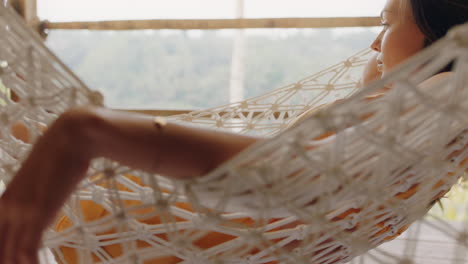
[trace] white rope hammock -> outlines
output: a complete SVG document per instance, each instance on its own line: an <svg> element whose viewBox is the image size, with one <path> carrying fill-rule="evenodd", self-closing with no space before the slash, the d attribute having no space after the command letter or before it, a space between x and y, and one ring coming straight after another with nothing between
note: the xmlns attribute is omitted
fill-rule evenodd
<svg viewBox="0 0 468 264"><path fill-rule="evenodd" d="M58 263L157 263L212 264L315 263L325 264L345 263L375 247L398 236L413 222L423 217L435 201L442 196L462 177L468 166L468 31L467 26L460 28L387 76L381 81L356 92L359 75L370 51L363 51L336 65L290 85L241 102L171 117L172 122L268 136L269 138L250 147L209 174L191 181L177 181L125 167L108 160L96 160L88 172L88 177L64 207L60 216L44 237L43 244L52 251ZM69 107L88 104L102 105L102 97L85 86L44 45L13 11L0 6L0 78L20 99L17 103L4 93L0 93L4 102L0 107L0 179L8 182L31 147L11 135L10 126L21 119L35 140L41 134L38 124L48 124ZM455 61L455 71L449 78L423 90L416 85L438 72L450 61ZM396 255L379 250L372 253L375 263L412 263L409 246L404 254ZM468 245L468 231L449 229L444 221L429 222L445 232L461 247ZM393 86L386 94L378 94L383 86ZM304 111L310 111L300 121L290 126ZM342 102L319 107L345 97ZM456 263L465 263L458 254Z"/></svg>

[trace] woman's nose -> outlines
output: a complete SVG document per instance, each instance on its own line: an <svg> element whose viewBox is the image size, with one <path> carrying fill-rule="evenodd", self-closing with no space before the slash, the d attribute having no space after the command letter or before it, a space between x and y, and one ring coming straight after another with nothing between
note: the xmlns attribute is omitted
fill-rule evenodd
<svg viewBox="0 0 468 264"><path fill-rule="evenodd" d="M378 52L382 51L381 50L381 34L379 34L375 40L371 43L370 48L375 51Z"/></svg>

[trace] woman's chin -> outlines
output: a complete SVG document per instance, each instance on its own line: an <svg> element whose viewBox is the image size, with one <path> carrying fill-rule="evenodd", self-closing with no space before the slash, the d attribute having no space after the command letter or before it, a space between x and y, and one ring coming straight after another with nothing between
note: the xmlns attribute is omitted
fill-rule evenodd
<svg viewBox="0 0 468 264"><path fill-rule="evenodd" d="M377 67L377 72L382 73L383 73L384 69L384 68L383 64L379 63L376 67Z"/></svg>

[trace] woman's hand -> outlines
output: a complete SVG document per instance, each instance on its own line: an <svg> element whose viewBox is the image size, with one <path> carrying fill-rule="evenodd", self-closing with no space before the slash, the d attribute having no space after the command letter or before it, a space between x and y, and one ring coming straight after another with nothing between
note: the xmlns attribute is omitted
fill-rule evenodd
<svg viewBox="0 0 468 264"><path fill-rule="evenodd" d="M381 79L381 78L382 73L378 71L377 64L377 59L378 53L374 53L370 58L367 63L363 71L363 73L361 79L361 87L365 87L366 86L373 81Z"/></svg>

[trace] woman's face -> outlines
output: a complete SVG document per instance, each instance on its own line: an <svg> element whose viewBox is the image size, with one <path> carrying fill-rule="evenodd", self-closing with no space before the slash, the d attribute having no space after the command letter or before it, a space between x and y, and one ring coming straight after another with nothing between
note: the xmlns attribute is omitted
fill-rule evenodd
<svg viewBox="0 0 468 264"><path fill-rule="evenodd" d="M410 5L409 0L387 0L386 4L381 14L381 21L383 28L379 35L371 45L371 48L379 53L377 57L377 69L384 75L406 59L424 48L424 36L414 21Z"/></svg>

